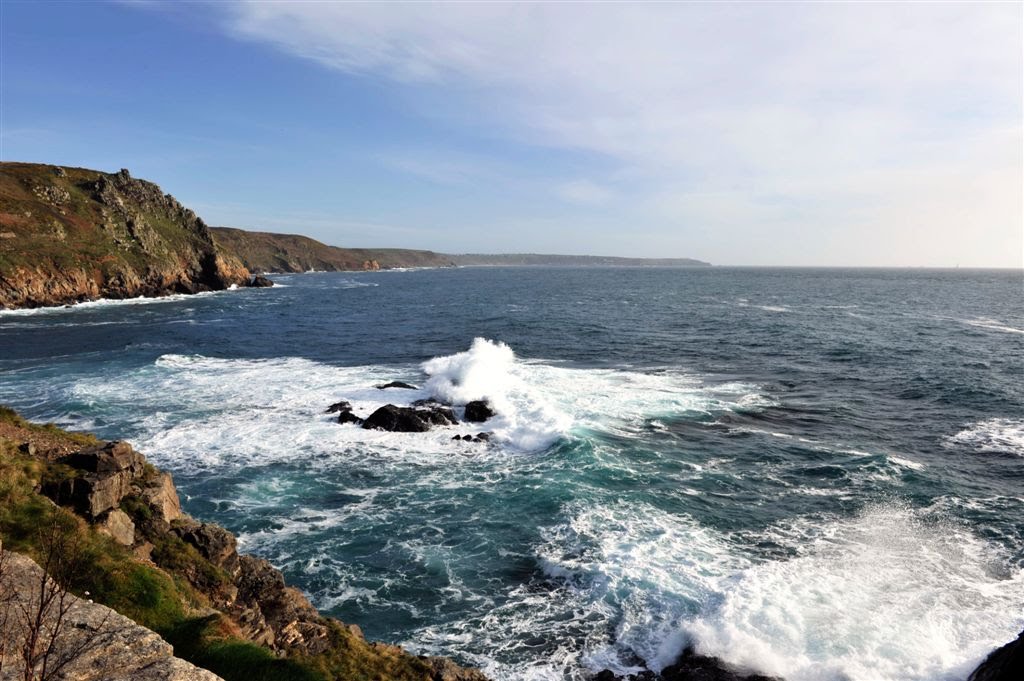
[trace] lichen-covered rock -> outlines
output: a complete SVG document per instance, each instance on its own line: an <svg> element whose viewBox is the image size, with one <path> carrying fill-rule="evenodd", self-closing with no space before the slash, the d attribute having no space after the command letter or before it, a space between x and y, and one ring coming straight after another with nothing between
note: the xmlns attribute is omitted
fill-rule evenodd
<svg viewBox="0 0 1024 681"><path fill-rule="evenodd" d="M53 638L52 666L59 660L66 660L58 678L79 681L219 681L219 677L173 656L173 648L156 633L137 624L106 607L67 594L68 609L61 627ZM24 606L31 612L32 603L37 602L43 577L42 569L27 557L8 552L0 588L0 596L12 599L12 608L7 612L16 613ZM6 619L0 642L4 663L0 672L0 681L12 681L25 677L25 667L15 649L25 638L26 629L24 617L13 616ZM49 634L56 620L56 608L44 620L44 646L50 643Z"/></svg>
<svg viewBox="0 0 1024 681"><path fill-rule="evenodd" d="M123 511L119 509L113 509L97 520L96 525L97 529L111 536L114 540L123 545L128 546L132 546L135 539L135 525L131 518Z"/></svg>
<svg viewBox="0 0 1024 681"><path fill-rule="evenodd" d="M71 506L80 514L91 520L96 520L105 513L118 507L122 499L132 492L133 483L144 474L144 459L125 442L109 442L99 446L86 448L63 458L59 461L80 473L76 476L44 486L44 492L59 504Z"/></svg>
<svg viewBox="0 0 1024 681"><path fill-rule="evenodd" d="M164 472L159 472L141 491L141 497L151 509L155 518L164 523L170 523L182 517L179 498L171 474Z"/></svg>

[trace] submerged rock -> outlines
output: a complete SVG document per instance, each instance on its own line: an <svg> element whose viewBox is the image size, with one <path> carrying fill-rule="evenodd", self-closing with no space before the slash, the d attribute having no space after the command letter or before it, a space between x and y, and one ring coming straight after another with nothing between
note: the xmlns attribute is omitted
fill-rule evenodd
<svg viewBox="0 0 1024 681"><path fill-rule="evenodd" d="M698 654L691 648L686 648L674 664L665 668L659 673L646 670L634 675L617 676L609 670L605 670L593 676L593 681L783 681L775 677L770 677L757 673L748 673L732 666L717 658Z"/></svg>
<svg viewBox="0 0 1024 681"><path fill-rule="evenodd" d="M337 412L352 412L352 405L347 401L343 400L332 404L326 409L325 413L329 414Z"/></svg>
<svg viewBox="0 0 1024 681"><path fill-rule="evenodd" d="M363 419L357 416L350 411L343 411L339 413L337 421L340 424L353 423L358 425L363 423Z"/></svg>
<svg viewBox="0 0 1024 681"><path fill-rule="evenodd" d="M363 429L372 429L396 432L426 432L436 425L452 425L458 422L450 408L444 407L421 408L405 407L399 407L392 404L388 404L379 408L364 421L362 425Z"/></svg>
<svg viewBox="0 0 1024 681"><path fill-rule="evenodd" d="M471 422L482 422L487 420L496 415L486 400L476 400L467 403L465 406L465 420Z"/></svg>
<svg viewBox="0 0 1024 681"><path fill-rule="evenodd" d="M394 381L384 384L380 384L375 386L377 389L382 390L392 388L396 388L414 390L418 390L417 386L405 382L399 381Z"/></svg>
<svg viewBox="0 0 1024 681"><path fill-rule="evenodd" d="M1024 678L1024 630L1015 640L990 653L982 663L968 676L968 681L1018 681Z"/></svg>

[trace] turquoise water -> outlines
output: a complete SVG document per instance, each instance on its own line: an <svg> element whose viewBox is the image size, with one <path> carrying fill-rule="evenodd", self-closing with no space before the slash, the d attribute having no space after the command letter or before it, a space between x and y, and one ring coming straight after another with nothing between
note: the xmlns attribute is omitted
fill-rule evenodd
<svg viewBox="0 0 1024 681"><path fill-rule="evenodd" d="M1020 271L712 269L474 269L280 276L281 287L158 300L87 304L70 309L0 313L0 400L30 416L126 439L174 474L188 512L236 531L245 549L269 558L331 614L360 625L368 635L481 666L496 679L577 679L599 669L661 669L688 643L738 664L797 680L960 679L992 647L1012 639L1024 624L1024 286ZM379 433L337 424L322 410L345 398L363 415L384 402L406 403L429 395L463 402L487 396L497 408L491 445L451 442L452 434L479 431L461 426L420 435ZM376 390L373 385L397 379L416 383L418 391Z"/></svg>

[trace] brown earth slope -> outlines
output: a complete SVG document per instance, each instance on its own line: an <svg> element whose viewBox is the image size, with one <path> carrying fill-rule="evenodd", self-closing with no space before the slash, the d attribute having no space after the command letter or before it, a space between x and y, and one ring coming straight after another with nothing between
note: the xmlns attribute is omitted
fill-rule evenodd
<svg viewBox="0 0 1024 681"><path fill-rule="evenodd" d="M132 178L126 169L112 174L92 170L39 164L0 162L0 308L34 307L65 304L100 298L122 298L217 290L249 283L249 272L238 259L219 252L205 223L154 183Z"/></svg>

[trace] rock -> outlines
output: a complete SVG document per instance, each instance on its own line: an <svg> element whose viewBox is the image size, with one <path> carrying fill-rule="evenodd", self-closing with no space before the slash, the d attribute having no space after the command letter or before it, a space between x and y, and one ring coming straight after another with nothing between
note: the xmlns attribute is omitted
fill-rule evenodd
<svg viewBox="0 0 1024 681"><path fill-rule="evenodd" d="M421 656L419 659L429 667L431 681L489 681L487 677L479 670L460 667L449 658Z"/></svg>
<svg viewBox="0 0 1024 681"><path fill-rule="evenodd" d="M488 442L490 439L490 433L486 432L480 432L475 436L475 441L484 442Z"/></svg>
<svg viewBox="0 0 1024 681"><path fill-rule="evenodd" d="M128 443L121 441L113 441L98 446L86 448L64 458L60 462L74 468L93 473L115 473L128 470L136 470L140 472L144 463L143 457L132 449Z"/></svg>
<svg viewBox="0 0 1024 681"><path fill-rule="evenodd" d="M451 409L446 407L422 408L398 407L390 403L379 408L364 421L362 425L363 429L374 429L395 432L426 432L434 425L449 425L458 423Z"/></svg>
<svg viewBox="0 0 1024 681"><path fill-rule="evenodd" d="M968 676L968 681L1018 681L1024 678L1024 630L1015 640L990 653L982 663Z"/></svg>
<svg viewBox="0 0 1024 681"><path fill-rule="evenodd" d="M253 278L248 285L250 287L271 287L275 285L273 281L263 275L257 274Z"/></svg>
<svg viewBox="0 0 1024 681"><path fill-rule="evenodd" d="M118 507L122 499L132 491L133 482L144 474L144 459L125 442L109 442L102 445L86 448L63 458L58 461L84 473L78 477L69 478L44 487L43 492L59 504L72 506L78 512L90 520L95 520L108 511Z"/></svg>
<svg viewBox="0 0 1024 681"><path fill-rule="evenodd" d="M180 500L175 488L172 477L169 473L161 472L142 489L141 497L152 510L155 517L165 523L170 523L182 517L182 512L180 506Z"/></svg>
<svg viewBox="0 0 1024 681"><path fill-rule="evenodd" d="M35 456L37 452L36 447L34 443L30 441L25 442L20 444L18 448L21 452L29 455L30 456Z"/></svg>
<svg viewBox="0 0 1024 681"><path fill-rule="evenodd" d="M405 382L399 381L393 381L388 383L375 386L376 388L381 390L386 389L393 388L397 388L413 390L418 390L417 386Z"/></svg>
<svg viewBox="0 0 1024 681"><path fill-rule="evenodd" d="M755 673L748 673L733 667L717 658L697 654L692 648L686 648L674 664L663 669L659 674L646 670L626 676L617 676L609 670L604 670L593 677L593 681L783 681L780 679Z"/></svg>
<svg viewBox="0 0 1024 681"><path fill-rule="evenodd" d="M328 414L338 412L351 412L352 408L351 404L347 401L343 400L330 405L325 412Z"/></svg>
<svg viewBox="0 0 1024 681"><path fill-rule="evenodd" d="M349 411L340 412L337 420L339 424L353 423L358 425L363 423L363 419L358 417Z"/></svg>
<svg viewBox="0 0 1024 681"><path fill-rule="evenodd" d="M111 536L114 540L123 545L130 546L134 543L135 535L135 526L133 520L124 512L119 509L115 509L110 511L103 516L95 523L98 530Z"/></svg>
<svg viewBox="0 0 1024 681"><path fill-rule="evenodd" d="M220 677L173 656L173 648L158 635L108 608L68 594L65 602L69 606L54 645L53 659L72 658L55 678L83 681L220 681ZM43 571L30 558L14 553L7 553L8 562L0 586L0 595L12 598L12 613L28 606L38 598ZM0 671L0 681L11 681L24 678L24 667L14 650L0 651L9 653L3 657L5 663ZM0 648L24 635L24 619L11 616L7 621L6 640L0 640ZM49 631L56 617L56 607L50 613L43 631Z"/></svg>
<svg viewBox="0 0 1024 681"><path fill-rule="evenodd" d="M237 542L234 536L225 529L217 525L208 523L199 523L190 519L184 521L180 521L172 525L172 532L197 549L201 555L216 566L226 570L229 574L237 572L239 565L239 557L237 553Z"/></svg>
<svg viewBox="0 0 1024 681"><path fill-rule="evenodd" d="M473 436L468 434L462 436L462 440L465 441L471 441L473 440Z"/></svg>
<svg viewBox="0 0 1024 681"><path fill-rule="evenodd" d="M494 416L495 412L491 409L488 402L484 400L469 401L465 406L465 413L464 417L466 421L473 422L483 422Z"/></svg>
<svg viewBox="0 0 1024 681"><path fill-rule="evenodd" d="M662 670L661 676L664 681L782 681L775 678L756 673L746 673L727 664L718 658L700 655L691 648L686 648L676 662Z"/></svg>

